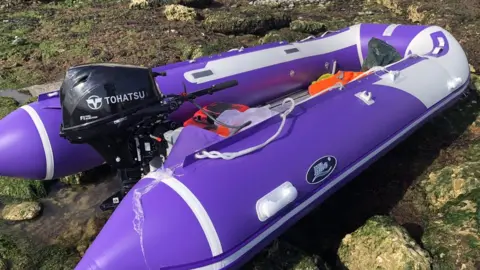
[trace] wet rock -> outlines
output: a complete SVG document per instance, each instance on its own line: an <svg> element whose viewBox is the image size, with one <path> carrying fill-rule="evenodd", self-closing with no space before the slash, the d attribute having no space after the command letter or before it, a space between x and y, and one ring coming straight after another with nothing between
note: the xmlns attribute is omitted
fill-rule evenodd
<svg viewBox="0 0 480 270"><path fill-rule="evenodd" d="M343 264L351 270L360 269L386 269L390 270L417 269L431 269L431 265L432 259L408 234L404 228L394 222L393 219L387 216L375 216L370 219L361 227L351 234L346 235L342 241L338 253L339 257Z"/></svg>
<svg viewBox="0 0 480 270"><path fill-rule="evenodd" d="M21 221L33 219L37 217L41 213L42 208L41 204L37 202L23 202L18 204L10 204L5 206L2 212L3 219L13 221Z"/></svg>
<svg viewBox="0 0 480 270"><path fill-rule="evenodd" d="M290 24L291 18L287 13L281 12L276 12L260 9L252 9L250 8L232 12L213 13L207 16L204 22L204 26L211 31L231 35L247 34L264 35L270 30L279 29L286 27Z"/></svg>
<svg viewBox="0 0 480 270"><path fill-rule="evenodd" d="M181 5L177 5L173 4L169 5L165 6L165 8L164 13L168 21L193 21L197 19L198 18L198 14L195 10L195 9Z"/></svg>
<svg viewBox="0 0 480 270"><path fill-rule="evenodd" d="M269 269L278 269L301 270L326 270L331 268L319 257L314 255L310 255L296 247L282 241L276 240L270 246L266 248L258 254L243 268L246 269L252 270Z"/></svg>
<svg viewBox="0 0 480 270"><path fill-rule="evenodd" d="M68 246L74 246L77 251L82 257L86 251L95 238L109 218L112 213L111 211L104 211L106 212L101 212L93 216L86 223L79 224L78 222L74 222L70 223L68 229L61 234L56 240L57 244Z"/></svg>
<svg viewBox="0 0 480 270"><path fill-rule="evenodd" d="M111 212L102 212L100 214L89 219L85 227L85 229L77 247L77 251L79 252L82 257L86 251L93 241L97 235L101 230L107 221L111 214Z"/></svg>
<svg viewBox="0 0 480 270"><path fill-rule="evenodd" d="M290 29L294 31L300 32L307 33L314 35L324 32L328 29L327 28L325 24L321 22L309 20L295 20L290 23Z"/></svg>
<svg viewBox="0 0 480 270"><path fill-rule="evenodd" d="M430 207L434 210L437 210L441 208L447 203L480 188L480 162L468 162L455 166L448 166L438 171L433 172L429 174L429 177L420 182L421 187L423 187L426 193L426 197Z"/></svg>
<svg viewBox="0 0 480 270"><path fill-rule="evenodd" d="M431 253L434 258L434 267L437 269L477 269L480 264L480 200L480 189L475 192L473 192L461 199L449 203L439 211L434 219L430 220L428 225L422 238L424 245Z"/></svg>

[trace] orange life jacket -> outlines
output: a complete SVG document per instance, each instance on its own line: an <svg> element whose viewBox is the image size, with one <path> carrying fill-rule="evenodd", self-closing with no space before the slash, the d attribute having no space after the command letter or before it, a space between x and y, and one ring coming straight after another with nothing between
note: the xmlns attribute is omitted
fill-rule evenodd
<svg viewBox="0 0 480 270"><path fill-rule="evenodd" d="M228 128L220 125L216 125L214 121L209 118L203 111L199 110L193 115L193 117L184 122L184 127L189 126L187 125L192 125L209 130L216 133L221 136L228 137L230 132ZM246 111L249 107L245 105L239 104L235 104L220 102L214 102L202 108L206 111L214 118L216 119L220 114L226 110L233 109L242 112Z"/></svg>
<svg viewBox="0 0 480 270"><path fill-rule="evenodd" d="M317 81L312 82L308 89L309 94L312 96L320 93L325 92L331 87L337 84L345 85L349 82L358 77L359 78L367 75L367 73L363 72L343 71L339 71L335 74L325 74L320 77Z"/></svg>

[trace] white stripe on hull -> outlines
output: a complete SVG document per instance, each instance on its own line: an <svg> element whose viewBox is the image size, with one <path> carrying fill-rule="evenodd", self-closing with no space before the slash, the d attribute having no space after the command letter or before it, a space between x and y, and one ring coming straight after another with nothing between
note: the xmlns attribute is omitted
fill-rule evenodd
<svg viewBox="0 0 480 270"><path fill-rule="evenodd" d="M174 190L184 201L189 207L192 211L199 223L205 235L211 251L213 257L217 256L223 253L223 249L217 232L212 221L209 216L207 212L201 203L195 195L181 182L177 179L173 177L169 177L167 178L162 178L161 181ZM217 269L221 269L222 263L220 262L215 264L210 265L208 269L216 270ZM155 177L155 173L153 173L151 177Z"/></svg>
<svg viewBox="0 0 480 270"><path fill-rule="evenodd" d="M45 155L46 165L46 174L44 180L49 180L53 179L54 173L54 158L53 151L49 137L43 122L38 114L32 107L28 105L23 105L25 106L20 107L25 110L29 115L34 123L40 137Z"/></svg>

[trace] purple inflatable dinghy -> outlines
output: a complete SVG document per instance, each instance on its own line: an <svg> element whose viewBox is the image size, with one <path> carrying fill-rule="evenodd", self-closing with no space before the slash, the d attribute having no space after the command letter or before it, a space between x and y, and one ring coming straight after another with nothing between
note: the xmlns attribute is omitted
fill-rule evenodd
<svg viewBox="0 0 480 270"><path fill-rule="evenodd" d="M158 68L157 71L168 71L170 78L178 75L178 80L156 79L162 92L169 93L182 89L181 81L186 81L190 89L221 82L226 79L234 79L239 82L238 86L198 100L203 104L220 101L246 104L271 111L271 115L252 126L232 136L222 137L213 132L193 126L183 128L162 167L151 172L141 179L122 200L105 226L87 251L76 269L211 269L238 268L336 190L346 183L430 118L456 101L466 90L469 80L469 67L465 53L452 35L440 27L372 24L359 24L324 36L292 43L278 43L225 53L220 56L207 57L169 67ZM321 75L332 71L332 65L341 70L359 70L367 53L367 44L372 37L384 40L396 48L404 59L374 70L371 74L320 95L310 96L305 92L294 91L307 86ZM197 108L186 105L171 116L183 120L188 118Z"/></svg>
<svg viewBox="0 0 480 270"><path fill-rule="evenodd" d="M250 126L231 136L223 137L214 132L194 126L179 129L179 135L169 150L164 165L145 175L123 198L111 217L75 269L211 269L238 268L303 216L429 119L461 97L469 83L469 67L465 53L455 38L444 29L436 26L370 24L360 24L293 43L277 42L249 48L233 50L220 54L154 68L155 72L169 74L155 79L160 92L165 95L182 93L184 83L189 92L233 80L239 84L218 93L197 98L197 103L203 106L216 102L244 104L251 107L261 119ZM39 101L22 107L0 121L0 151L5 155L0 161L0 175L37 179L53 179L103 164L104 160L90 145L70 143L59 135L62 113L58 90L40 96ZM403 59L389 65L372 69L370 74L340 87L334 87L320 95L310 96L305 89L323 74L338 70L359 72L368 52L368 43L373 38L381 39L394 47ZM186 103L170 115L170 120L182 122L190 118L198 109L192 104ZM99 108L104 100L97 96L90 100L89 106ZM35 162L21 163L26 156Z"/></svg>

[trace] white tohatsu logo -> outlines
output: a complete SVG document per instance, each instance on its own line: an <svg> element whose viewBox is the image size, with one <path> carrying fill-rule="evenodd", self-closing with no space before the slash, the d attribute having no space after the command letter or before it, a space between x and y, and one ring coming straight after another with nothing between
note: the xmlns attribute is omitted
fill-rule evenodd
<svg viewBox="0 0 480 270"><path fill-rule="evenodd" d="M93 110L97 110L101 108L102 106L102 98L96 95L93 95L86 99L86 100L88 107Z"/></svg>
<svg viewBox="0 0 480 270"><path fill-rule="evenodd" d="M138 91L140 92L135 92L119 95L112 96L108 96L103 98L105 100L108 105L113 104L121 102L125 102L135 100L144 99L146 95L145 91ZM88 107L93 110L97 110L101 108L103 104L103 99L96 95L93 95L86 99L86 100Z"/></svg>
<svg viewBox="0 0 480 270"><path fill-rule="evenodd" d="M114 104L116 103L129 101L143 99L146 97L145 91L140 91L138 92L134 92L126 94L112 96L104 97L105 100L107 104Z"/></svg>

